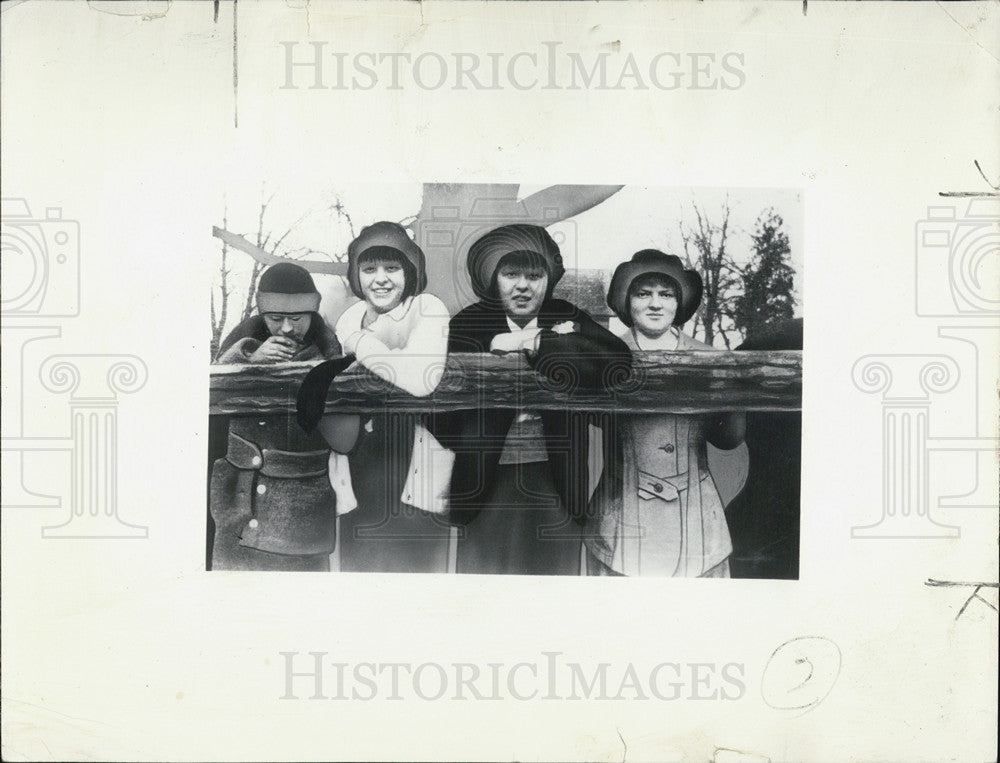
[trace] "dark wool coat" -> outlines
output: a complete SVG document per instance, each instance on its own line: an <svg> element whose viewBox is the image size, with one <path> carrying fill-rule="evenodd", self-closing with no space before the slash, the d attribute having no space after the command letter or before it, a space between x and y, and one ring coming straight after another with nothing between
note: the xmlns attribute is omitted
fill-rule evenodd
<svg viewBox="0 0 1000 763"><path fill-rule="evenodd" d="M319 433L305 434L292 415L229 418L227 455L213 464L210 492L210 509L215 525L212 560L212 569L279 570L326 570L335 539L336 497L327 478L329 449ZM261 316L254 316L238 325L221 345L218 362L247 362L248 357L270 334ZM293 360L340 356L341 348L329 326L316 313L305 337L306 343Z"/></svg>
<svg viewBox="0 0 1000 763"><path fill-rule="evenodd" d="M258 349L263 342L270 338L271 334L262 316L254 315L238 324L221 344L215 362L220 363L247 363L251 354ZM331 358L342 354L340 345L333 330L318 313L313 312L311 324L303 339L303 346L291 360L302 361L320 358Z"/></svg>
<svg viewBox="0 0 1000 763"><path fill-rule="evenodd" d="M606 388L627 379L631 366L631 353L625 343L568 301L549 298L542 304L537 323L541 329L539 351L528 360L536 371L553 379L583 388ZM507 434L517 414L514 409L484 409L437 414L430 423L431 429L442 444L456 451L449 504L451 522L461 525L470 522L485 505L494 486L500 457ZM566 409L540 412L553 481L563 505L576 521L582 523L586 513L588 493L588 413ZM493 337L510 331L504 310L497 301L481 301L460 311L450 320L448 352L489 353ZM574 324L573 333L555 333L551 328L568 321Z"/></svg>

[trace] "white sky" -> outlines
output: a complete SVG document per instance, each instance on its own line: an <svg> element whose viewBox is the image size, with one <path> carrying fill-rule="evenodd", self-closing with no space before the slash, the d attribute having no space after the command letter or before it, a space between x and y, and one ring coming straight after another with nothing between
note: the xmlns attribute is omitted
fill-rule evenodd
<svg viewBox="0 0 1000 763"><path fill-rule="evenodd" d="M605 202L557 227L567 236L561 243L567 267L604 269L609 272L639 249L656 248L683 256L680 225L694 226L693 203L697 203L714 223L720 222L722 208L727 199L730 207L729 250L738 263L747 261L751 252L751 234L759 213L771 206L783 217L792 249L792 265L796 275L796 316L802 315L802 207L800 191L788 189L730 189L627 186ZM223 203L228 213L227 228L254 240L261 200L270 199L263 230L276 238L294 226L283 243L292 248L305 248L332 253L345 251L353 235L347 222L329 207L339 198L352 220L355 232L376 220L403 220L419 212L422 193L421 184L355 184L338 188L334 183L281 185L264 181L258 186L245 184L229 189L218 213L218 225L222 224ZM230 308L233 319L238 315L247 288L251 259L242 253L233 253L230 260L231 281L236 297ZM333 279L317 279L328 299L338 300L341 293ZM544 186L521 186L521 199L530 195ZM214 239L209 247L217 259L219 244ZM231 319L226 331L236 324ZM340 313L334 306L329 312Z"/></svg>

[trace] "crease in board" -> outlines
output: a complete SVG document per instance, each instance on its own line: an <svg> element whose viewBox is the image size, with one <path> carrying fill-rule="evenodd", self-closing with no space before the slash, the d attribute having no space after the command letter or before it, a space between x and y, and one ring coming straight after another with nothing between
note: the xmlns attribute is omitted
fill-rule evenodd
<svg viewBox="0 0 1000 763"><path fill-rule="evenodd" d="M311 17L310 13L311 9L311 0L284 0L285 5L290 9L296 11L300 11L301 10L305 12L305 16L307 31L307 36L311 37Z"/></svg>
<svg viewBox="0 0 1000 763"><path fill-rule="evenodd" d="M733 748L726 748L720 747L715 750L713 757L712 763L771 763L771 759L766 756Z"/></svg>
<svg viewBox="0 0 1000 763"><path fill-rule="evenodd" d="M233 59L232 70L233 92L233 116L234 128L238 128L238 25L237 20L238 0L233 0L233 32L232 41ZM217 23L219 18L220 0L213 0L213 22Z"/></svg>
<svg viewBox="0 0 1000 763"><path fill-rule="evenodd" d="M233 0L233 67L232 71L233 91L233 96L234 100L233 105L234 129L239 127L238 119L238 26L237 22L238 0Z"/></svg>
<svg viewBox="0 0 1000 763"><path fill-rule="evenodd" d="M128 3L119 2L115 0L87 0L88 9L97 12L120 17L140 17L144 21L149 21L166 17L167 14L172 6L173 0L138 0ZM152 8L163 7L162 12L144 12L135 9L140 8Z"/></svg>
<svg viewBox="0 0 1000 763"><path fill-rule="evenodd" d="M970 38L973 42L996 62L1000 64L1000 58L978 41L970 30L959 21L945 8L940 0L935 0L935 5L941 9L944 14Z"/></svg>
<svg viewBox="0 0 1000 763"><path fill-rule="evenodd" d="M4 13L21 4L28 1L26 0L4 0L0 6L0 13Z"/></svg>

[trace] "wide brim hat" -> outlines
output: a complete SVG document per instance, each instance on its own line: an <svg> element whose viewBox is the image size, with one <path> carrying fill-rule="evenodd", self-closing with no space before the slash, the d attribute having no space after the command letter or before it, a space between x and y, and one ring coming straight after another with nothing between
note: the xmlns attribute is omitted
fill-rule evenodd
<svg viewBox="0 0 1000 763"><path fill-rule="evenodd" d="M677 311L673 322L674 326L681 326L689 320L697 310L703 294L703 282L699 273L694 270L685 268L683 262L676 255L669 255L657 250L650 249L636 252L629 261L619 264L612 277L607 297L607 304L626 325L632 325L628 299L629 288L636 278L649 274L659 274L671 279L679 289Z"/></svg>
<svg viewBox="0 0 1000 763"><path fill-rule="evenodd" d="M371 249L380 248L392 249L403 257L413 268L416 278L413 294L420 294L426 287L427 283L425 255L422 250L408 235L405 228L394 222L383 221L364 227L348 248L348 281L353 294L363 299L358 273L360 258Z"/></svg>
<svg viewBox="0 0 1000 763"><path fill-rule="evenodd" d="M538 255L545 264L548 275L547 293L551 294L552 290L565 273L561 254L558 246L546 229L540 226L527 224L511 224L494 229L480 238L470 247L466 263L474 293L481 299L492 299L491 287L495 273L500 262L507 254L518 252L528 252Z"/></svg>

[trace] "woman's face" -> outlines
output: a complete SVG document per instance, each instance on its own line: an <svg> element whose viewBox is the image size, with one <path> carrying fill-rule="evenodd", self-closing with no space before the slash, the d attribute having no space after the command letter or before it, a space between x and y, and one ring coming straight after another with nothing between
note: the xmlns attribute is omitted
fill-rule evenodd
<svg viewBox="0 0 1000 763"><path fill-rule="evenodd" d="M368 259L359 264L359 282L363 296L366 302L375 312L384 313L391 311L401 303L405 291L406 281L405 272L400 262L392 259Z"/></svg>
<svg viewBox="0 0 1000 763"><path fill-rule="evenodd" d="M678 296L674 284L662 276L642 276L634 282L629 291L629 309L634 328L649 338L658 338L670 329L676 316L678 305Z"/></svg>
<svg viewBox="0 0 1000 763"><path fill-rule="evenodd" d="M513 320L523 326L536 317L544 300L548 283L548 277L544 268L502 264L497 271L497 289L500 300L507 315Z"/></svg>

